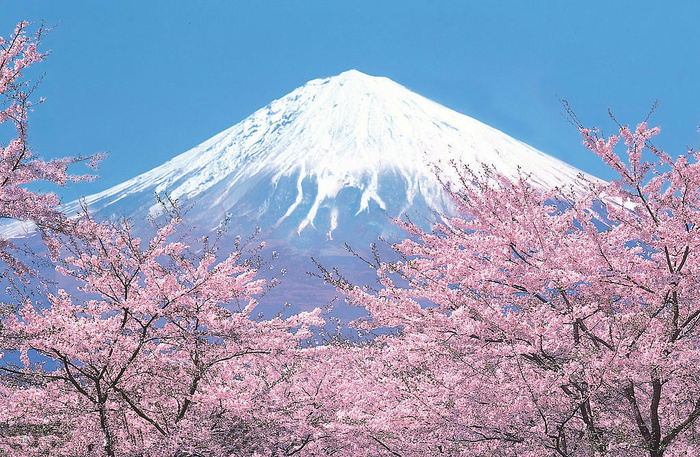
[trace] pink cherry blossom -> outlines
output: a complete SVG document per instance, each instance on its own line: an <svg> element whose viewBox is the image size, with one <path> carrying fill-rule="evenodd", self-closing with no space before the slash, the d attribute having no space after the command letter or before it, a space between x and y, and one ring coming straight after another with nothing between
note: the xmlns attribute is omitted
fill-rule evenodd
<svg viewBox="0 0 700 457"><path fill-rule="evenodd" d="M405 260L380 265L377 271L382 288L375 294L356 287L343 287L350 299L370 312L362 328L394 328L399 331L374 339L374 356L354 364L363 391L381 396L364 403L349 390L340 416L395 455L547 455L574 456L605 455L630 456L695 455L698 451L698 418L700 414L700 312L698 271L700 267L700 165L695 151L673 161L650 143L659 130L642 123L633 132L625 126L619 130L628 149L625 162L614 151L619 137L599 138L595 130L581 129L585 145L619 173L620 180L609 184L590 183L588 196L565 189L542 191L530 186L526 175L513 182L487 166L480 170L460 169L464 186L451 192L462 214L425 232L410 223L400 222L412 236L394 247ZM655 162L643 161L644 153L657 158Z"/></svg>

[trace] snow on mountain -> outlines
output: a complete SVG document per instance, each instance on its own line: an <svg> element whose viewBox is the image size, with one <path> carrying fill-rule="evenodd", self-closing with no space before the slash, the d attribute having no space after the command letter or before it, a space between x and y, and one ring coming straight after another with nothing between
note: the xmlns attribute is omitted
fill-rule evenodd
<svg viewBox="0 0 700 457"><path fill-rule="evenodd" d="M321 225L331 233L346 216L357 216L375 206L395 216L405 213L420 199L430 208L444 210L450 206L433 172L433 164L446 164L453 159L474 166L481 162L493 164L501 172L514 176L518 167L531 174L534 184L545 186L576 184L580 171L482 123L429 100L384 77L373 77L353 69L331 78L314 80L259 110L243 121L162 165L105 191L86 197L89 208L104 214L118 213L134 217L156 209L153 193L165 191L182 201L197 202L193 216L202 222L220 221L229 212L257 220L262 226L277 227L289 220L296 233ZM68 213L77 210L78 202L65 204ZM350 188L352 196L344 195Z"/></svg>
<svg viewBox="0 0 700 457"><path fill-rule="evenodd" d="M195 203L187 218L205 231L214 229L230 213L236 231L250 233L256 224L263 229L263 238L299 258L331 252L339 255L342 240L361 247L395 230L389 218L411 213L450 212L452 207L433 171L436 164L447 172L451 159L476 167L481 162L492 164L504 174L515 176L518 169L530 174L534 184L540 186L579 185L580 171L476 120L433 102L384 77L373 77L351 69L335 77L314 80L266 106L239 123L160 166L118 185L85 198L90 209L104 216L123 215L138 218L158 210L153 193L164 191L185 204ZM3 235L15 236L27 232L27 227L15 222L3 228ZM63 207L68 214L78 211L79 202L70 202Z"/></svg>

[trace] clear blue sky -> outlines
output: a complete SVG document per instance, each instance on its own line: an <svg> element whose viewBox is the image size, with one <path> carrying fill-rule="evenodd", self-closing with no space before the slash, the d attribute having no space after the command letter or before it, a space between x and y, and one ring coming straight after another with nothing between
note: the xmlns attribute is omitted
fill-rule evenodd
<svg viewBox="0 0 700 457"><path fill-rule="evenodd" d="M661 104L651 121L663 127L658 144L674 156L700 144L700 36L697 31L700 1L494 1L333 0L70 1L0 0L0 35L7 36L20 19L57 25L44 41L44 49L53 53L38 69L46 75L37 93L48 100L31 117L31 142L40 155L48 157L108 151L111 157L103 163L102 180L60 192L67 199L93 193L150 169L236 123L264 105L312 79L333 76L352 67L369 74L386 76L414 91L493 126L537 148L603 178L613 177L581 146L577 131L564 120L558 98L567 98L583 122L612 133L614 126L606 116L610 107L622 123L637 124L657 98Z"/></svg>

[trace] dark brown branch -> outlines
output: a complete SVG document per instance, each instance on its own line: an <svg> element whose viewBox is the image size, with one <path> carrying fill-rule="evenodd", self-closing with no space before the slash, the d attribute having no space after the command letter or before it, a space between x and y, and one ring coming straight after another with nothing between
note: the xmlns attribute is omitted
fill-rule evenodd
<svg viewBox="0 0 700 457"><path fill-rule="evenodd" d="M623 392L625 396L628 400L632 409L633 416L638 428L640 433L647 444L651 444L652 438L651 434L641 414L636 398L634 390L634 386L631 381L628 386L623 388Z"/></svg>
<svg viewBox="0 0 700 457"><path fill-rule="evenodd" d="M137 415L145 420L152 425L164 436L168 435L163 428L138 407L126 393L120 388L114 388L122 397L131 408Z"/></svg>

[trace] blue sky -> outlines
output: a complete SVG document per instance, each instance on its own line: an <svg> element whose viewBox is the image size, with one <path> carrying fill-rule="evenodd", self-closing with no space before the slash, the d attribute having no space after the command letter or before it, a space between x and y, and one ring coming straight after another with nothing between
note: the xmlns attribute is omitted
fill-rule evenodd
<svg viewBox="0 0 700 457"><path fill-rule="evenodd" d="M559 98L567 98L584 124L615 131L606 111L611 108L621 123L635 124L645 117L656 98L660 104L651 121L663 128L657 144L674 156L700 145L700 38L697 33L700 2L617 1L421 1L333 0L263 1L70 1L0 0L0 35L7 36L20 19L57 25L45 39L43 47L53 53L37 69L46 75L37 93L47 99L31 116L31 143L40 155L50 157L108 151L99 182L78 185L60 192L66 200L96 192L150 169L236 123L264 105L312 79L331 76L351 68L388 77L418 93L497 128L537 148L605 179L614 177L581 146L577 131L563 119Z"/></svg>

